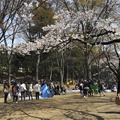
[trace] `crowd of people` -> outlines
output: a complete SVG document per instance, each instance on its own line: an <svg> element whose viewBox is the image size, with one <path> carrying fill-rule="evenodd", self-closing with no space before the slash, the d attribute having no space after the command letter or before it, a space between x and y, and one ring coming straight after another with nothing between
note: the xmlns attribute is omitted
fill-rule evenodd
<svg viewBox="0 0 120 120"><path fill-rule="evenodd" d="M41 94L45 94L45 87L43 86L47 86L47 89L49 89L49 95L47 96L52 97L54 95L59 95L64 93L65 95L66 91L65 87L61 86L58 84L57 84L53 81L52 81L49 83L46 82L46 81L36 82L34 83L30 82L26 83L28 82L19 82L19 83L15 81L10 85L13 87L9 87L11 86L6 82L5 81L3 89L4 93L4 103L7 103L7 99L9 95L11 95L13 100L13 103L18 103L19 100L23 101L24 99L25 101L27 96L29 100L33 100L34 95L35 97L36 98L34 99L39 100L40 96L44 96ZM48 90L47 93L48 95Z"/></svg>
<svg viewBox="0 0 120 120"><path fill-rule="evenodd" d="M96 92L96 94L99 93L101 97L102 96L105 96L105 90L104 83L100 81L96 82L96 81L89 80L91 81L82 80L80 81L78 82L80 83L76 84L75 89L79 89L80 91L80 95L84 97L93 96Z"/></svg>
<svg viewBox="0 0 120 120"><path fill-rule="evenodd" d="M26 100L26 96L29 100L33 100L33 96L36 100L39 100L40 96L45 97L46 97L46 95L43 94L47 94L47 98L48 97L51 97L55 95L66 94L66 88L57 83L53 81L49 82L47 82L44 80L40 82L34 82L36 83L30 82L19 82L19 83L15 81L12 81L12 87L10 87L10 86L6 81L4 84L4 90L3 88L4 94L4 103L7 103L7 99L10 93L12 97L14 103L17 103L20 99L21 101ZM105 86L104 82L100 81L92 80L86 81L88 80L80 80L75 86L75 90L80 90L80 95L84 97L93 96L95 94L99 94L101 96L105 96ZM69 91L69 86L68 89ZM107 85L106 87L108 87Z"/></svg>

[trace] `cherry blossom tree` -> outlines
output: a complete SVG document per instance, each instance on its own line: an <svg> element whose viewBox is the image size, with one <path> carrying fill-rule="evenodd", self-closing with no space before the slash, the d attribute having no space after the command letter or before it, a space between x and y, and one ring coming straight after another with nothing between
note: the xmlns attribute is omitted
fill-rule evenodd
<svg viewBox="0 0 120 120"><path fill-rule="evenodd" d="M90 48L91 50L94 45L105 45L114 43L119 42L120 33L118 32L120 31L119 26L119 19L115 19L117 18L115 17L119 15L119 12L116 13L115 9L120 5L114 1L105 1L103 4L102 2L100 7L98 6L94 8L89 2L86 7L86 9L84 6L84 9L80 9L83 7L76 6L77 9L72 9L72 10L67 7L60 11L60 14L55 16L56 22L56 24L54 25L45 27L44 30L46 30L50 32L44 37L47 39L55 41L56 44L59 45L63 46L63 47L72 42L78 41L84 45L85 66L85 75L86 75L85 79L89 79L89 67L88 63L90 51L89 50L90 45L92 47ZM109 17L106 13L110 11L111 10L111 14L109 15ZM115 13L115 15L113 18L112 14ZM71 7L75 8L74 5ZM111 41L111 38L114 38L114 40L112 39Z"/></svg>
<svg viewBox="0 0 120 120"><path fill-rule="evenodd" d="M37 1L25 0L1 0L0 3L0 35L1 51L3 51L7 54L8 64L7 69L8 67L8 76L9 82L10 84L11 65L12 55L14 51L13 50L15 46L16 43L21 43L18 41L24 41L22 40L26 38L25 37L23 33L25 33L26 30L27 32L27 27L31 20L33 19L31 19L33 16L32 12L36 9L42 4L44 3L43 1L40 5Z"/></svg>
<svg viewBox="0 0 120 120"><path fill-rule="evenodd" d="M93 46L100 45L107 45L116 43L120 42L120 28L119 19L120 11L119 7L120 5L118 1L114 0L103 0L97 4L96 0L91 1L91 0L88 1L82 0L81 4L79 1L72 0L74 1L69 4L69 6L65 0L64 1L63 3L65 7L64 7L57 12L58 13L54 16L55 22L55 24L51 25L49 25L43 28L44 31L48 31L48 33L40 39L37 40L33 43L30 42L17 45L15 51L24 54L29 54L31 50L32 51L35 51L39 49L44 51L42 52L47 52L58 47L58 45L60 49L62 49L69 46L70 42L74 47L74 43L77 41L84 45L84 49L85 63L86 79L89 79L89 68L88 64L90 52L89 49L92 49Z"/></svg>
<svg viewBox="0 0 120 120"><path fill-rule="evenodd" d="M8 77L9 83L10 85L10 81L11 77L10 79L11 75L10 77L11 71L11 63L13 51L13 49L15 45L14 45L16 41L17 38L18 40L18 37L22 31L21 32L21 27L25 26L21 24L23 24L23 19L18 19L18 16L22 16L24 11L23 12L24 4L25 0L1 0L0 3L0 43L5 47L1 47L1 50L5 52L7 56L8 66L6 66L8 70Z"/></svg>

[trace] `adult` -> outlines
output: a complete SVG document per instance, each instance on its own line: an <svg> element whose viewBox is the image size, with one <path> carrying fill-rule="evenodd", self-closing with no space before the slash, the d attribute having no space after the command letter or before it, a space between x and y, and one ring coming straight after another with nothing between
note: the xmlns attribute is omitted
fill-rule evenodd
<svg viewBox="0 0 120 120"><path fill-rule="evenodd" d="M19 87L17 83L15 82L14 81L12 88L13 101L13 103L18 103L18 99L19 91Z"/></svg>
<svg viewBox="0 0 120 120"><path fill-rule="evenodd" d="M51 89L54 89L55 87L54 81L51 81L50 86Z"/></svg>
<svg viewBox="0 0 120 120"><path fill-rule="evenodd" d="M83 91L83 85L84 87L83 81L80 81L79 83L80 95L83 96L84 96Z"/></svg>
<svg viewBox="0 0 120 120"><path fill-rule="evenodd" d="M21 82L20 87L19 85L19 90L21 94L21 102L23 99L24 97L24 101L25 100L27 88L26 89L26 84Z"/></svg>
<svg viewBox="0 0 120 120"><path fill-rule="evenodd" d="M37 81L36 83L33 88L33 89L35 93L36 100L39 100L40 91L40 87L41 87L39 83Z"/></svg>
<svg viewBox="0 0 120 120"><path fill-rule="evenodd" d="M30 101L30 99L33 100L32 91L33 93L33 84L31 82L27 84L27 94L29 98Z"/></svg>
<svg viewBox="0 0 120 120"><path fill-rule="evenodd" d="M83 87L83 89L84 97L88 97L89 88L89 84L88 81L84 80Z"/></svg>
<svg viewBox="0 0 120 120"><path fill-rule="evenodd" d="M98 91L100 95L101 97L101 95L105 96L103 83L100 81L98 81Z"/></svg>
<svg viewBox="0 0 120 120"><path fill-rule="evenodd" d="M94 85L92 80L90 80L88 84L89 84L89 95L92 96L93 96L93 87L92 89L93 85Z"/></svg>
<svg viewBox="0 0 120 120"><path fill-rule="evenodd" d="M62 94L66 94L66 90L65 86L60 85L61 92Z"/></svg>
<svg viewBox="0 0 120 120"><path fill-rule="evenodd" d="M56 95L60 95L59 86L60 85L54 85L54 90L53 88L54 91L55 96ZM63 90L62 91L63 93Z"/></svg>
<svg viewBox="0 0 120 120"><path fill-rule="evenodd" d="M4 103L7 103L7 100L9 92L10 87L8 83L6 82L5 82L3 87L4 97Z"/></svg>

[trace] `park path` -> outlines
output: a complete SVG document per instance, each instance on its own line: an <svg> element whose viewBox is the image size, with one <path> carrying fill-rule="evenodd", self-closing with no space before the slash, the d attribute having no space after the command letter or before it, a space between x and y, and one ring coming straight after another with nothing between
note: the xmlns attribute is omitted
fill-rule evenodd
<svg viewBox="0 0 120 120"><path fill-rule="evenodd" d="M17 104L10 103L8 104L3 104L1 100L0 105L0 116L1 120L120 120L120 106L115 104L114 100L115 100L116 93L106 93L106 95L105 97L101 97L98 95L93 96L95 97L83 98L78 94L80 93L70 93L66 95L55 96L52 98L43 99L30 101L21 101Z"/></svg>

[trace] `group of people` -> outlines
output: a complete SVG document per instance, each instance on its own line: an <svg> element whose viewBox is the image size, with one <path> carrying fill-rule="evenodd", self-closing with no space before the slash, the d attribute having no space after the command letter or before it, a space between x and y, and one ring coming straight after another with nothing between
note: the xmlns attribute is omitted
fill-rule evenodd
<svg viewBox="0 0 120 120"><path fill-rule="evenodd" d="M49 87L50 85L50 89L53 91L54 95L66 94L66 90L65 86L62 86L58 84L53 81L51 81Z"/></svg>
<svg viewBox="0 0 120 120"><path fill-rule="evenodd" d="M41 94L45 94L48 94L48 93L49 92L49 93L50 94L46 96L52 97L54 95L60 95L62 93L66 93L66 89L64 87L60 86L57 84L56 84L52 81L51 80L50 84L46 83L46 81L42 81L41 83L37 82L35 82L35 84L31 82L26 83L24 82L17 83L15 80L13 83L12 81L12 87L10 87L10 85L6 82L5 81L3 89L4 93L4 103L7 103L7 99L9 94L11 94L12 98L14 103L18 103L18 100L21 99L21 101L24 100L26 100L26 98L30 100L33 100L33 92L35 95L35 99L38 100L39 100L40 96L44 96L43 97L45 96ZM42 86L45 86L43 85L47 86L46 88L44 87ZM45 93L45 89L47 90L46 91L46 93ZM48 90L46 89L48 89L50 90L48 92ZM43 89L44 88L44 91Z"/></svg>
<svg viewBox="0 0 120 120"><path fill-rule="evenodd" d="M89 80L91 81L81 80L83 81L79 81L79 82L76 86L76 88L80 90L80 92L81 96L86 97L95 95L93 94L95 93L99 93L101 97L102 96L105 96L104 88L104 84L100 81L96 82L96 81Z"/></svg>
<svg viewBox="0 0 120 120"><path fill-rule="evenodd" d="M57 84L53 81L52 80L49 84L45 81L40 82L42 83L36 82L34 85L32 82L24 83L25 82L17 83L16 81L12 83L12 87L10 87L10 86L6 81L4 84L4 90L3 88L4 94L4 103L7 103L7 99L10 92L11 93L13 100L14 103L17 103L20 97L21 101L26 99L27 96L29 100L33 100L33 92L35 95L35 99L38 100L39 100L39 96L43 96L43 97L45 96L41 94L47 94L47 96L52 97L54 95L58 95L67 93L66 92L66 91L65 87L61 86L58 84ZM76 86L75 88L80 90L81 97L82 96L86 97L90 96L88 95L93 96L94 93L98 93L102 96L105 96L104 90L104 86L102 82L101 81L95 82L97 81L91 81L81 80L83 81L79 81L79 82ZM41 87L43 86L45 85L45 87Z"/></svg>
<svg viewBox="0 0 120 120"><path fill-rule="evenodd" d="M30 82L26 83L22 82L20 83L14 82L12 83L12 87L10 87L10 85L6 82L5 81L3 89L4 93L4 103L7 103L7 99L9 94L11 94L12 98L13 98L13 102L16 103L18 102L19 98L21 98L21 101L26 99L26 97L29 97L29 100L33 100L33 93L34 91L36 100L38 100L41 92L40 89L41 86L37 81L34 85Z"/></svg>

